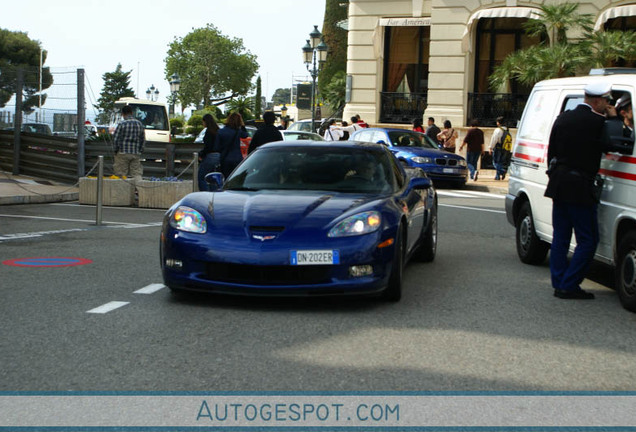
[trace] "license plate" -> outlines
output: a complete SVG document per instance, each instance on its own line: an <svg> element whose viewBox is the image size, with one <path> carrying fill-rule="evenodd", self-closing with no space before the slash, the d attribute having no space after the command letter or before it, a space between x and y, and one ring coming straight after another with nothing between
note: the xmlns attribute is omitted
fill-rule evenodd
<svg viewBox="0 0 636 432"><path fill-rule="evenodd" d="M292 250L290 253L290 259L291 265L331 265L340 263L338 250Z"/></svg>
<svg viewBox="0 0 636 432"><path fill-rule="evenodd" d="M450 174L456 173L456 169L454 168L444 168L443 171L443 173L452 173Z"/></svg>

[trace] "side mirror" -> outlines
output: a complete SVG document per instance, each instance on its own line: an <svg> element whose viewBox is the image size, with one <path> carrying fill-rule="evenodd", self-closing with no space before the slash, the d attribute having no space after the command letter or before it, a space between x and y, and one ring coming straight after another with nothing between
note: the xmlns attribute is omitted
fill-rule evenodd
<svg viewBox="0 0 636 432"><path fill-rule="evenodd" d="M408 189L422 190L429 189L432 185L432 181L427 177L414 177L409 180L409 185Z"/></svg>
<svg viewBox="0 0 636 432"><path fill-rule="evenodd" d="M223 186L225 180L223 174L218 172L213 172L207 174L204 178L206 182L210 187L210 191L215 192L221 190Z"/></svg>
<svg viewBox="0 0 636 432"><path fill-rule="evenodd" d="M384 140L380 140L376 142L379 144L381 144L385 146L389 146L388 145Z"/></svg>

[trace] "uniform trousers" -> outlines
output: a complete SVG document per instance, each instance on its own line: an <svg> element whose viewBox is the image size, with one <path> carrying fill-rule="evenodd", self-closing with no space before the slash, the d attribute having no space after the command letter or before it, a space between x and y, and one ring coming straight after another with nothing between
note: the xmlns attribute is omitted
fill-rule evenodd
<svg viewBox="0 0 636 432"><path fill-rule="evenodd" d="M550 264L552 285L555 290L571 291L580 289L580 284L585 277L595 253L599 240L597 209L597 204L588 205L572 204L554 201L552 214L553 230L553 239L550 254ZM567 258L573 229L577 244L569 264Z"/></svg>

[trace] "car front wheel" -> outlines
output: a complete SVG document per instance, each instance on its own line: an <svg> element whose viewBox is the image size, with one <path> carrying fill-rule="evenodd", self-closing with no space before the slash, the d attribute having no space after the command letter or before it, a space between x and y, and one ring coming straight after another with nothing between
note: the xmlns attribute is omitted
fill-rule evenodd
<svg viewBox="0 0 636 432"><path fill-rule="evenodd" d="M429 222L425 232L423 234L420 245L414 255L415 259L422 262L432 262L435 258L437 246L438 220L437 201L435 201L430 211Z"/></svg>
<svg viewBox="0 0 636 432"><path fill-rule="evenodd" d="M619 298L622 305L626 309L636 313L636 232L632 231L627 234L620 242L618 249L617 262L615 272L615 283Z"/></svg>
<svg viewBox="0 0 636 432"><path fill-rule="evenodd" d="M516 222L516 243L518 255L521 261L527 264L541 264L545 259L550 246L539 238L536 233L530 203L526 201L521 207Z"/></svg>
<svg viewBox="0 0 636 432"><path fill-rule="evenodd" d="M398 230L396 234L395 247L395 253L393 260L391 272L388 284L385 290L382 294L382 299L389 301L396 302L401 299L402 289L402 284L404 261L404 246L402 228L398 226Z"/></svg>

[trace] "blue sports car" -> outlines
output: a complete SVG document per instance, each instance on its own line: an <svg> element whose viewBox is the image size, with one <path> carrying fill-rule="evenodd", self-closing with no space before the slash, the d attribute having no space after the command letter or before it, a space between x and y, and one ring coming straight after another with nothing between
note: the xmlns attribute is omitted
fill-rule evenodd
<svg viewBox="0 0 636 432"><path fill-rule="evenodd" d="M467 183L468 173L466 160L462 156L442 150L424 134L404 129L390 128L366 128L356 132L351 136L351 140L359 142L371 142L385 144L396 156L401 163L408 166L422 168L433 181L443 181L450 182L459 187L463 187Z"/></svg>
<svg viewBox="0 0 636 432"><path fill-rule="evenodd" d="M191 193L171 207L165 215L161 235L161 265L165 285L175 291L183 290L252 295L345 295L379 293L387 300L396 301L401 298L403 269L411 257L421 261L433 261L437 244L437 196L430 180L422 170L403 167L384 145L348 142L312 143L299 141L270 143L260 147L246 158L225 181L220 173L211 173L205 178L215 191Z"/></svg>

